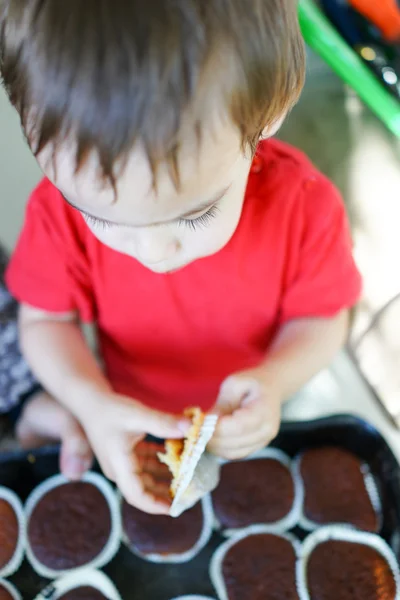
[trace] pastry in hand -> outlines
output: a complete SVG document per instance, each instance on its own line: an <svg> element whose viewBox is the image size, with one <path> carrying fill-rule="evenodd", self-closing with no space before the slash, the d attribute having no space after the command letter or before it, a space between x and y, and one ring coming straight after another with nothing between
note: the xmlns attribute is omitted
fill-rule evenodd
<svg viewBox="0 0 400 600"><path fill-rule="evenodd" d="M190 457L197 442L198 442L205 419L205 414L198 408L190 408L185 411L184 416L190 419L192 424L185 438L180 440L167 440L165 443L165 453L160 453L159 458L161 462L167 465L172 475L172 480L170 488L171 497L175 498L181 477L182 470L182 466Z"/></svg>

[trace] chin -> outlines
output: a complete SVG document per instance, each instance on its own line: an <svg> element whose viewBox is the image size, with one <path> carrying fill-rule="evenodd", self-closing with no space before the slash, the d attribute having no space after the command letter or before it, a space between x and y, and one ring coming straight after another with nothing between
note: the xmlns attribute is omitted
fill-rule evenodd
<svg viewBox="0 0 400 600"><path fill-rule="evenodd" d="M152 265L148 265L141 263L145 268L157 274L165 274L173 272L180 270L189 264L194 261L188 261L188 262L180 264L168 264Z"/></svg>
<svg viewBox="0 0 400 600"><path fill-rule="evenodd" d="M219 252L227 244L225 243L220 246L214 249L203 255L197 256L193 258L187 259L181 262L172 262L174 261L167 262L151 265L146 264L140 261L143 266L151 271L155 273L161 274L165 274L175 272L181 270L191 264L200 260L205 259Z"/></svg>

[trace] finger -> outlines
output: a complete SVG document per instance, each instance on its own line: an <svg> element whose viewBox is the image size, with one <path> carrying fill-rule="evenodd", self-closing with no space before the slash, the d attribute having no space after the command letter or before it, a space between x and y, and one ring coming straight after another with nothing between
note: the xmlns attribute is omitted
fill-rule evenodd
<svg viewBox="0 0 400 600"><path fill-rule="evenodd" d="M219 450L217 456L224 459L232 461L235 460L239 460L245 458L250 457L266 446L263 444L257 444L245 448L235 449L230 449L222 450L224 449Z"/></svg>
<svg viewBox="0 0 400 600"><path fill-rule="evenodd" d="M156 500L146 493L140 480L136 467L136 462L131 455L119 451L114 454L114 466L116 477L116 482L118 487L128 503L145 512L152 514L168 514L170 508L164 503Z"/></svg>
<svg viewBox="0 0 400 600"><path fill-rule="evenodd" d="M134 412L134 416L132 418L131 426L133 431L142 431L162 439L169 439L167 438L179 439L185 436L190 426L190 421L183 417L178 417L164 413L149 409L141 405L140 410Z"/></svg>
<svg viewBox="0 0 400 600"><path fill-rule="evenodd" d="M266 418L264 404L260 401L254 401L250 404L237 410L231 415L223 416L219 421L216 428L215 435L217 437L236 437L248 435L253 431L258 430Z"/></svg>
<svg viewBox="0 0 400 600"><path fill-rule="evenodd" d="M112 467L107 459L102 459L99 457L97 457L98 460L103 474L106 478L113 482L115 482L115 475L113 470Z"/></svg>
<svg viewBox="0 0 400 600"><path fill-rule="evenodd" d="M259 444L267 445L272 440L272 433L271 429L268 425L260 429L242 437L221 437L215 436L210 442L207 448L212 450L217 447L226 450L247 448L251 446Z"/></svg>
<svg viewBox="0 0 400 600"><path fill-rule="evenodd" d="M248 453L250 448L264 448L272 441L272 437L269 431L264 432L260 432L243 440L237 440L236 442L229 439L218 440L212 441L214 442L207 447L208 451L218 456L224 457L228 455L240 453L239 454Z"/></svg>
<svg viewBox="0 0 400 600"><path fill-rule="evenodd" d="M142 511L150 514L159 515L167 515L169 511L169 506L161 500L157 500L151 495L147 493L142 486L138 484L138 476L132 473L129 478L129 482L125 481L119 480L117 475L117 484L122 494L128 503Z"/></svg>
<svg viewBox="0 0 400 600"><path fill-rule="evenodd" d="M244 448L249 448L253 446L260 446L258 447L267 446L272 441L273 437L270 427L265 427L244 437L232 438L213 438L207 447L211 452L216 453L221 450L225 451L234 450L241 450Z"/></svg>
<svg viewBox="0 0 400 600"><path fill-rule="evenodd" d="M219 410L221 414L230 414L240 407L244 401L248 401L256 398L260 391L259 383L255 379L244 374L231 376L225 380L221 386L219 396L217 402L217 410Z"/></svg>

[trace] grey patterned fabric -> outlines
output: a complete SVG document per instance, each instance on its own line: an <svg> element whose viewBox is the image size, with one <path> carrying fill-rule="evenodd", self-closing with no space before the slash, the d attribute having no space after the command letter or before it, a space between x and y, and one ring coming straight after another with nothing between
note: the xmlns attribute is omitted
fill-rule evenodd
<svg viewBox="0 0 400 600"><path fill-rule="evenodd" d="M11 297L6 288L4 280L4 275L7 263L7 256L4 250L0 246L0 413L6 413L18 405L22 398L35 388L36 382L26 363L21 354L18 338L17 316L18 308L17 302Z"/></svg>

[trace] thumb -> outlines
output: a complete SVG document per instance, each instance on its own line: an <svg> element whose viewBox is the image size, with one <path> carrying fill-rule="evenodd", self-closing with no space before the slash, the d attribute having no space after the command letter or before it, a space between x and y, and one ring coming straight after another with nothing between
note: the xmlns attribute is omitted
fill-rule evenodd
<svg viewBox="0 0 400 600"><path fill-rule="evenodd" d="M253 401L259 396L260 386L257 380L249 373L243 372L228 377L221 385L216 407L220 414L231 414L241 407Z"/></svg>
<svg viewBox="0 0 400 600"><path fill-rule="evenodd" d="M139 430L152 435L161 439L173 438L179 439L185 436L190 426L190 421L181 416L176 416L147 408L148 407L141 407L141 409L135 417L134 425L136 430Z"/></svg>

